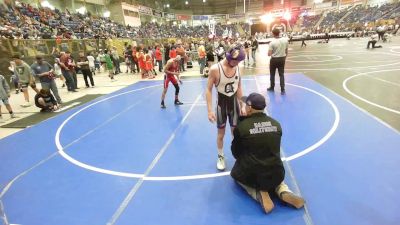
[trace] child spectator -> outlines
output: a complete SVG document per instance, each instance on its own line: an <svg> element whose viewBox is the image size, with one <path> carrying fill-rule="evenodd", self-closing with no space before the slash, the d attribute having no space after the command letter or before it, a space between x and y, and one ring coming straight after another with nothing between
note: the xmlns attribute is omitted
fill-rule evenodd
<svg viewBox="0 0 400 225"><path fill-rule="evenodd" d="M6 80L3 75L0 75L0 99L2 103L3 104L5 105L9 113L11 118L16 118L15 114L13 112L10 103L9 105L10 90L9 86L6 81ZM0 123L3 123L2 115L1 110L1 103L0 105Z"/></svg>

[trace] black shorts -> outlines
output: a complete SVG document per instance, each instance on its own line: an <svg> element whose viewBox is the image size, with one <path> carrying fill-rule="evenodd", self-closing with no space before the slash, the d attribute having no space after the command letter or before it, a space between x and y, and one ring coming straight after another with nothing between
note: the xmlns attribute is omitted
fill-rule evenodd
<svg viewBox="0 0 400 225"><path fill-rule="evenodd" d="M31 84L29 83L20 83L22 89L23 88L28 88L28 86L31 86L33 89L36 88L36 83L35 82Z"/></svg>
<svg viewBox="0 0 400 225"><path fill-rule="evenodd" d="M229 97L220 93L218 93L218 98L216 111L217 121L217 127L220 128L224 128L226 125L227 118L229 119L229 123L231 127L235 127L237 126L240 114L240 107L235 93L233 96Z"/></svg>

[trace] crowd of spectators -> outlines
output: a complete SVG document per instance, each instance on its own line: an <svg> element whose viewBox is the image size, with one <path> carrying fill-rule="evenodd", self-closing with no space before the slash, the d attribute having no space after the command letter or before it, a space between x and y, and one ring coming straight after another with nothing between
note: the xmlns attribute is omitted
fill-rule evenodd
<svg viewBox="0 0 400 225"><path fill-rule="evenodd" d="M15 6L0 4L0 37L10 39L54 39L58 38L67 39L89 39L128 38L145 38L149 37L158 38L166 38L207 37L210 33L209 27L205 25L195 26L156 24L158 23L147 23L138 27L126 26L112 21L108 18L98 17L90 14L82 15L78 13L72 13L67 10L64 13L57 9L53 10L46 8L35 8L28 4L21 3ZM225 25L217 24L215 28L217 36L222 36L226 29L235 34L237 32L235 25Z"/></svg>
<svg viewBox="0 0 400 225"><path fill-rule="evenodd" d="M354 7L350 7L339 10L332 10L325 12L325 16L322 14L310 16L304 16L302 25L303 29L309 30L316 33L320 32L341 31L353 31L362 27L367 30L374 27L364 25L372 22L376 22L382 19L386 20L391 19L397 20L397 24L400 16L400 2L395 3L389 3L378 6L368 6L358 5ZM324 16L320 24L318 22L322 16Z"/></svg>

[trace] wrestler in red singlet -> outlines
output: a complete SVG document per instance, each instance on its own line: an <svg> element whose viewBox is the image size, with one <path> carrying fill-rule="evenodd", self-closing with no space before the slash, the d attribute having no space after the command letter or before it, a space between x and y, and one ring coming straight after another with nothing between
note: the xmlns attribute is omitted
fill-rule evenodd
<svg viewBox="0 0 400 225"><path fill-rule="evenodd" d="M168 61L164 68L165 75L164 76L164 88L161 99L161 108L166 108L165 104L164 103L165 96L168 89L168 85L170 81L174 86L176 90L175 93L175 99L174 104L177 105L182 105L183 103L179 101L178 97L180 88L178 84L176 77L175 79L175 74L177 77L179 82L182 83L180 80L179 75L179 63L181 59L179 55L169 60Z"/></svg>

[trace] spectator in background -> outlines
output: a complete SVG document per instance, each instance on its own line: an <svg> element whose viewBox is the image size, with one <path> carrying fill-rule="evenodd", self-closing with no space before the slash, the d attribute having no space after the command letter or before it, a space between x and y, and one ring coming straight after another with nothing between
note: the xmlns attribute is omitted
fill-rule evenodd
<svg viewBox="0 0 400 225"><path fill-rule="evenodd" d="M15 69L14 73L17 75L19 79L19 83L22 89L24 96L25 103L24 103L20 106L24 107L28 107L31 106L29 99L29 97L28 86L29 86L37 93L39 92L37 88L36 89L36 84L33 75L33 73L29 65L21 59L19 55L15 55L11 58L13 58L15 65Z"/></svg>
<svg viewBox="0 0 400 225"><path fill-rule="evenodd" d="M177 56L178 54L181 58L180 65L180 72L185 71L185 61L186 55L184 47L183 47L181 42L179 42L178 41L176 50Z"/></svg>
<svg viewBox="0 0 400 225"><path fill-rule="evenodd" d="M224 58L225 54L225 50L224 41L222 40L220 40L218 47L216 50L217 57L217 61L219 62Z"/></svg>
<svg viewBox="0 0 400 225"><path fill-rule="evenodd" d="M82 72L86 87L87 88L91 87L89 85L88 78L89 78L92 89L94 87L94 83L92 71L91 72L89 57L85 57L84 52L80 52L79 54L79 58L77 62L77 67L80 68L81 72Z"/></svg>
<svg viewBox="0 0 400 225"><path fill-rule="evenodd" d="M200 75L204 76L203 75L204 73L204 69L206 64L206 54L207 56L206 51L204 45L204 41L200 41L200 44L197 51L198 51L199 62L200 66Z"/></svg>
<svg viewBox="0 0 400 225"><path fill-rule="evenodd" d="M54 69L54 73L56 78L60 78L60 79L62 82L62 87L65 87L65 80L63 76L62 77L62 72L60 64L59 58L55 58L55 62L53 67Z"/></svg>
<svg viewBox="0 0 400 225"><path fill-rule="evenodd" d="M244 45L245 51L248 64L249 66L250 64L250 59L249 61L250 55L250 53L251 41L250 41L246 39L245 38ZM246 60L244 60L244 64L246 64Z"/></svg>
<svg viewBox="0 0 400 225"><path fill-rule="evenodd" d="M170 45L169 43L165 43L164 48L165 52L164 50L165 65L167 62L170 58Z"/></svg>
<svg viewBox="0 0 400 225"><path fill-rule="evenodd" d="M137 47L136 52L137 50L136 56L140 70L141 77L144 78L146 77L145 68L145 57L143 49L141 47Z"/></svg>
<svg viewBox="0 0 400 225"><path fill-rule="evenodd" d="M256 62L256 58L255 55L258 48L258 42L256 38L257 37L254 37L250 39L251 43L252 53L253 64L257 63Z"/></svg>
<svg viewBox="0 0 400 225"><path fill-rule="evenodd" d="M176 48L175 46L172 46L169 53L169 58L176 58L177 55Z"/></svg>
<svg viewBox="0 0 400 225"><path fill-rule="evenodd" d="M16 75L14 71L15 71L15 62L13 61L11 61L9 66L8 69L11 73L12 74L10 78L10 83L14 85L15 90L15 94L18 94L20 90L19 79L17 75Z"/></svg>
<svg viewBox="0 0 400 225"><path fill-rule="evenodd" d="M148 49L144 49L144 61L145 65L144 68L146 76L150 79L152 79L154 78L156 74L153 73L156 71L153 71L153 60L151 56L151 54L149 54L149 50Z"/></svg>
<svg viewBox="0 0 400 225"><path fill-rule="evenodd" d="M213 46L211 42L208 42L205 48L206 52L206 56L207 60L206 67L208 67L208 69L211 67L215 60L214 54L214 50Z"/></svg>
<svg viewBox="0 0 400 225"><path fill-rule="evenodd" d="M90 54L92 53L88 53L87 59L89 63L89 68L93 76L94 74L95 76L95 58Z"/></svg>
<svg viewBox="0 0 400 225"><path fill-rule="evenodd" d="M59 95L57 86L55 80L55 76L53 68L48 62L43 60L42 56L36 56L36 63L31 64L31 68L35 75L39 78L41 85L42 89L44 89L51 90L56 98L58 103L62 105L62 101Z"/></svg>
<svg viewBox="0 0 400 225"><path fill-rule="evenodd" d="M113 67L113 63L111 59L111 57L108 53L108 50L104 50L105 69L107 70L110 78L112 82L117 80L114 79Z"/></svg>
<svg viewBox="0 0 400 225"><path fill-rule="evenodd" d="M140 52L137 50L141 48L139 47L133 46L132 49L132 53L133 67L134 73L140 73L139 59L138 59L137 55L139 54L136 53Z"/></svg>
<svg viewBox="0 0 400 225"><path fill-rule="evenodd" d="M120 66L120 64L118 52L116 48L117 47L112 47L111 55L112 59L115 69L115 74L117 74L121 73Z"/></svg>
<svg viewBox="0 0 400 225"><path fill-rule="evenodd" d="M162 66L162 54L161 50L159 46L157 46L155 51L155 55L156 61L158 65L159 69L159 72L162 72L163 67Z"/></svg>
<svg viewBox="0 0 400 225"><path fill-rule="evenodd" d="M3 75L0 75L0 114L0 123L3 123L3 119L1 109L1 104L4 104L6 107L9 113L11 118L16 118L15 114L13 112L11 105L9 104L10 90L9 85L8 85L6 80Z"/></svg>
<svg viewBox="0 0 400 225"><path fill-rule="evenodd" d="M69 65L69 56L67 53L63 52L61 52L60 61L60 65L62 73L66 81L66 83L68 91L73 92L77 92L75 86L76 88L75 83L73 78L71 72Z"/></svg>
<svg viewBox="0 0 400 225"><path fill-rule="evenodd" d="M301 42L302 40L301 47L305 46L306 48L307 44L305 42L306 38L307 40L308 34L307 32L303 32L302 36L301 37Z"/></svg>
<svg viewBox="0 0 400 225"><path fill-rule="evenodd" d="M53 95L51 94L49 90L45 89L41 89L35 96L35 105L42 110L39 111L42 112L52 112L60 108L59 107L59 106Z"/></svg>
<svg viewBox="0 0 400 225"><path fill-rule="evenodd" d="M132 46L130 45L128 45L125 50L124 55L125 53L125 62L127 67L126 69L126 73L128 73L130 68L130 72L133 73L134 71L134 66L132 50Z"/></svg>
<svg viewBox="0 0 400 225"><path fill-rule="evenodd" d="M76 69L75 61L73 57L72 58L71 53L70 51L66 51L66 52L68 59L68 67L71 74L72 78L74 81L75 89L79 89L78 86L77 74Z"/></svg>

